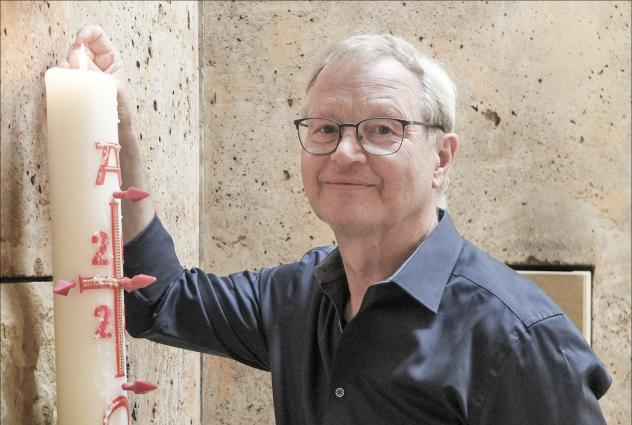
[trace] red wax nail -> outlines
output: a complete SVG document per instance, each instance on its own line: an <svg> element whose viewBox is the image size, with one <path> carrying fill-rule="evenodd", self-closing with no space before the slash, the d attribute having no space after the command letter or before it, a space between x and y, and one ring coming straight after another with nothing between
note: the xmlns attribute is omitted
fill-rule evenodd
<svg viewBox="0 0 632 425"><path fill-rule="evenodd" d="M67 281L60 279L55 286L53 292L58 295L67 296L70 290L76 286L76 282L72 281Z"/></svg>
<svg viewBox="0 0 632 425"><path fill-rule="evenodd" d="M136 380L133 384L126 383L122 384L122 389L127 391L131 391L137 394L144 394L151 391L157 389L157 385L140 380Z"/></svg>
<svg viewBox="0 0 632 425"><path fill-rule="evenodd" d="M131 292L137 289L145 288L156 281L155 277L142 274L138 274L132 278L125 277L119 280L119 286L128 292Z"/></svg>
<svg viewBox="0 0 632 425"><path fill-rule="evenodd" d="M113 195L114 198L122 199L126 199L135 202L141 200L149 196L149 192L144 191L140 189L133 187L129 187L126 191L114 192Z"/></svg>

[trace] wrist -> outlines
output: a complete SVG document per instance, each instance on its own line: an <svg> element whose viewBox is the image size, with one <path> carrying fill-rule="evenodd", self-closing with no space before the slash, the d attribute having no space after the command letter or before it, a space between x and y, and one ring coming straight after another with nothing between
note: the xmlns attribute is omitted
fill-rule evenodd
<svg viewBox="0 0 632 425"><path fill-rule="evenodd" d="M120 119L118 126L118 141L122 148L120 155L121 155L121 160L128 157L133 158L137 157L139 153L139 146L137 137L132 124L130 120L124 120Z"/></svg>
<svg viewBox="0 0 632 425"><path fill-rule="evenodd" d="M133 133L133 126L132 115L131 111L130 102L125 89L119 89L117 99L118 107L117 109L119 121L119 133L121 130L126 131Z"/></svg>
<svg viewBox="0 0 632 425"><path fill-rule="evenodd" d="M124 138L128 139L130 138L134 138L134 130L132 122L130 118L126 117L119 116L119 120L118 127L119 138Z"/></svg>

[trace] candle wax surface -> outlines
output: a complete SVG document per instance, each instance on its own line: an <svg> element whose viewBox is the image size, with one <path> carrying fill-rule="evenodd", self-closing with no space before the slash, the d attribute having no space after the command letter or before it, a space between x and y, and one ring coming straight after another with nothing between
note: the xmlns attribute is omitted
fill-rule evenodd
<svg viewBox="0 0 632 425"><path fill-rule="evenodd" d="M49 180L51 207L53 250L53 278L56 283L60 279L77 282L77 286L71 290L68 296L54 296L57 392L57 425L102 424L106 410L111 401L126 394L121 387L127 377L116 377L117 358L114 317L117 297L113 289L91 289L80 292L78 277L113 276L115 262L113 246L115 236L113 227L120 229L120 209L117 210L117 223L113 223L111 202L113 192L121 190L117 172L106 172L103 184L96 185L97 174L102 163L102 151L95 144L118 144L118 126L115 78L107 74L85 70L54 68L45 73L48 131ZM109 425L129 424L126 409L118 409L111 415ZM108 264L92 265L93 258L101 246L105 246L103 257ZM104 334L112 337L99 338L95 335L105 319ZM111 152L107 162L109 166L116 166L115 154ZM101 232L105 232L107 241L102 244ZM105 318L107 308L112 314Z"/></svg>

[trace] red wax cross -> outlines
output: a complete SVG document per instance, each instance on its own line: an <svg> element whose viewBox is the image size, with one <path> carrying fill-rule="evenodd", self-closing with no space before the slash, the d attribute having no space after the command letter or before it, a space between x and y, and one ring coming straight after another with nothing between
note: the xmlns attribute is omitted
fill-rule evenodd
<svg viewBox="0 0 632 425"><path fill-rule="evenodd" d="M125 358L124 333L125 329L124 304L124 290L129 292L148 286L156 280L154 277L140 274L131 278L123 277L122 244L120 222L120 205L118 199L125 199L136 202L147 197L149 193L130 186L126 191L116 191L111 194L113 198L109 203L111 216L110 231L101 230L91 237L91 242L96 245L96 250L91 260L91 264L97 266L108 266L112 264L111 274L92 276L78 276L78 284L80 292L91 290L111 290L114 297L114 308L104 304L96 306L93 314L99 321L99 325L95 331L94 337L100 339L115 338L116 370L115 378L125 377ZM100 185L104 184L106 173L112 172L117 175L119 187L121 183L121 173L119 155L120 146L115 143L95 143L97 150L101 150L101 159L95 184ZM103 419L103 425L107 425L113 412L122 408L126 411L129 423L130 418L128 401L125 396L118 396L107 405ZM138 394L142 394L157 388L155 385L142 381L137 381L132 384L125 383L121 388ZM78 285L76 281L59 280L54 289L56 295L67 296L70 290ZM111 244L111 257L107 255L108 251L108 244Z"/></svg>
<svg viewBox="0 0 632 425"><path fill-rule="evenodd" d="M124 306L123 293L119 286L119 282L123 277L121 253L121 230L119 224L119 209L118 202L112 198L110 203L111 217L112 267L112 276L99 277L95 276L79 276L79 283L80 293L86 290L105 289L112 289L114 297L114 334L116 349L116 377L121 377L125 376L124 330ZM109 313L102 309L103 306L98 306L95 310L95 316L100 317L102 322L94 335L99 338L107 338L111 337L107 331L107 327L109 323ZM107 244L108 237L106 232L100 231L101 241L105 240L105 248ZM100 245L97 254L102 252L103 245Z"/></svg>

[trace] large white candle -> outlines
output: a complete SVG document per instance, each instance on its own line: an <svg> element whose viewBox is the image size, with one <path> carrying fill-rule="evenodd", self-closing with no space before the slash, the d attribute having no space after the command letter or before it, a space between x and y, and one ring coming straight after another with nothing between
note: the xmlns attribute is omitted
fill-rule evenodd
<svg viewBox="0 0 632 425"><path fill-rule="evenodd" d="M121 389L126 380L123 302L123 294L119 286L122 275L120 201L112 196L120 190L119 148L117 126L117 90L114 78L104 73L85 70L85 64L82 69L52 68L45 73L48 125L49 180L52 224L54 282L67 281L75 285L66 296L55 295L54 303L57 403L57 424L62 425L77 425L126 424L130 422L127 392Z"/></svg>

